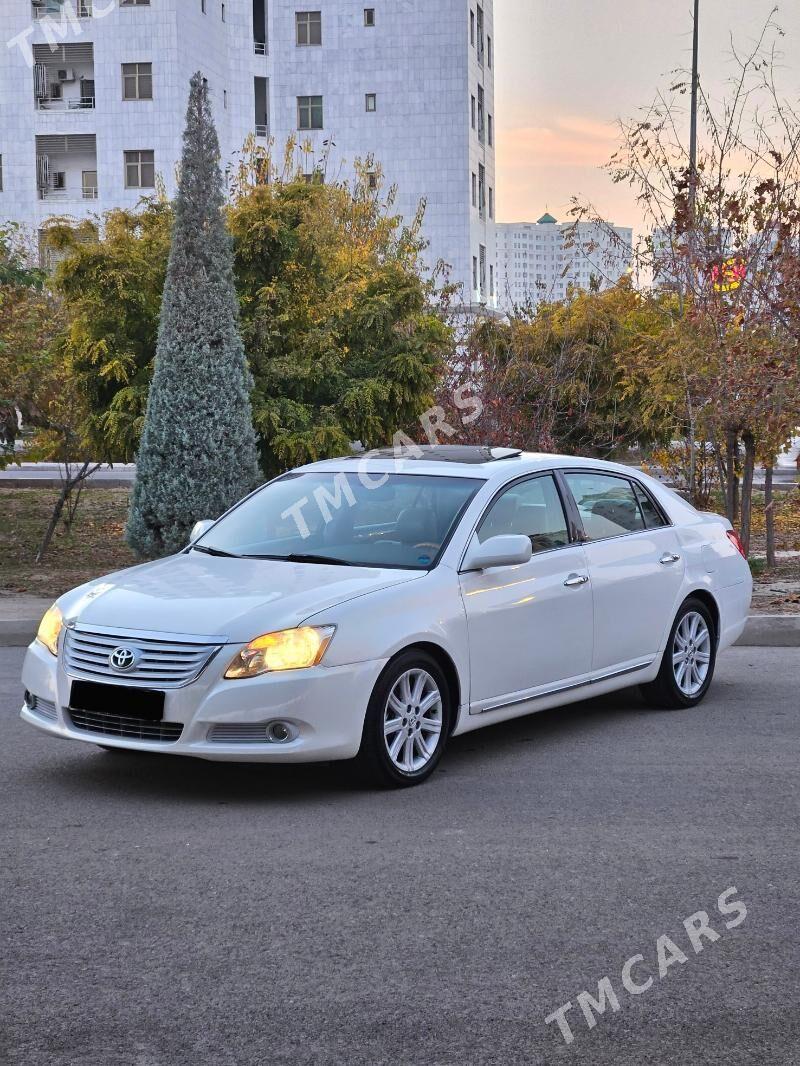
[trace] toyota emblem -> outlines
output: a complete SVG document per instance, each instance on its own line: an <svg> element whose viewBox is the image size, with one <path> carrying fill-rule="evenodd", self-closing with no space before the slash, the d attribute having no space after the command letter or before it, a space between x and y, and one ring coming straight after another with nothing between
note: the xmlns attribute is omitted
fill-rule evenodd
<svg viewBox="0 0 800 1066"><path fill-rule="evenodd" d="M129 647L121 646L114 649L109 656L109 663L112 669L121 672L127 672L134 668L138 660L138 653Z"/></svg>

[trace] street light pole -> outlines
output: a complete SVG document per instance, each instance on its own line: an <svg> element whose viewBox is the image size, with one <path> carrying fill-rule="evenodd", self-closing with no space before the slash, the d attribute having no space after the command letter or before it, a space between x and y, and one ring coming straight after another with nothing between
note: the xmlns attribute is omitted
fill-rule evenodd
<svg viewBox="0 0 800 1066"><path fill-rule="evenodd" d="M699 0L694 0L692 68L690 130L689 175L689 258L687 276L687 283L691 284L695 278L696 238L697 160L697 122L699 75ZM689 489L692 500L695 498L696 484L695 417L690 397L687 389L687 399L689 415Z"/></svg>
<svg viewBox="0 0 800 1066"><path fill-rule="evenodd" d="M697 172L697 120L699 76L699 0L694 0L693 41L692 70L690 128L689 178L690 184L689 194L690 198L690 224L694 226L695 219Z"/></svg>

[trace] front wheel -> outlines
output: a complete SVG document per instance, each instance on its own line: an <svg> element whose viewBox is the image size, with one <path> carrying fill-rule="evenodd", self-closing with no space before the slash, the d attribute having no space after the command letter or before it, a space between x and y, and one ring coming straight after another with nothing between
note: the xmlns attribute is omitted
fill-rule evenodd
<svg viewBox="0 0 800 1066"><path fill-rule="evenodd" d="M713 677L716 655L716 640L714 623L710 611L701 600L691 597L683 603L673 624L663 657L659 673L654 681L641 686L641 690L648 703L655 707L671 709L686 708L699 704L708 691Z"/></svg>
<svg viewBox="0 0 800 1066"><path fill-rule="evenodd" d="M387 666L375 686L367 709L361 745L355 764L368 782L385 787L406 787L421 783L433 772L443 753L452 715L451 697L446 679L436 660L425 652L411 651L401 654Z"/></svg>

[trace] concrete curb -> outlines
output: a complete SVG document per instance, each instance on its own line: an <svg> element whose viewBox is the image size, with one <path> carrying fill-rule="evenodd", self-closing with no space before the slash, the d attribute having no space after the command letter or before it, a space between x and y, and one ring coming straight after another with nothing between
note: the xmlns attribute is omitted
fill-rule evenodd
<svg viewBox="0 0 800 1066"><path fill-rule="evenodd" d="M0 491L20 489L61 489L64 481L54 478L20 478L0 478ZM122 488L133 489L133 478L108 478L95 480L90 478L84 482L84 487L88 489L97 488Z"/></svg>
<svg viewBox="0 0 800 1066"><path fill-rule="evenodd" d="M800 648L800 615L751 615L741 638L736 642L738 646ZM33 619L0 619L0 647L24 647L32 641L36 633L40 618Z"/></svg>
<svg viewBox="0 0 800 1066"><path fill-rule="evenodd" d="M757 614L750 615L743 636L736 642L737 646L772 647L800 647L800 615L778 615Z"/></svg>

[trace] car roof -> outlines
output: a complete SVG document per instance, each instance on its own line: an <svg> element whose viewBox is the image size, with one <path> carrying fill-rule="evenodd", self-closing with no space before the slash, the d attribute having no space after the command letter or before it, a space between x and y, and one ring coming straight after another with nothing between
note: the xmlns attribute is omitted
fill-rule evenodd
<svg viewBox="0 0 800 1066"><path fill-rule="evenodd" d="M375 473L395 473L474 478L484 480L504 481L525 473L564 467L593 468L610 472L640 475L640 471L625 465L598 459L542 452L526 452L518 449L460 445L409 445L397 453L392 448L379 449L316 462L297 468L303 471L358 471L366 469Z"/></svg>

